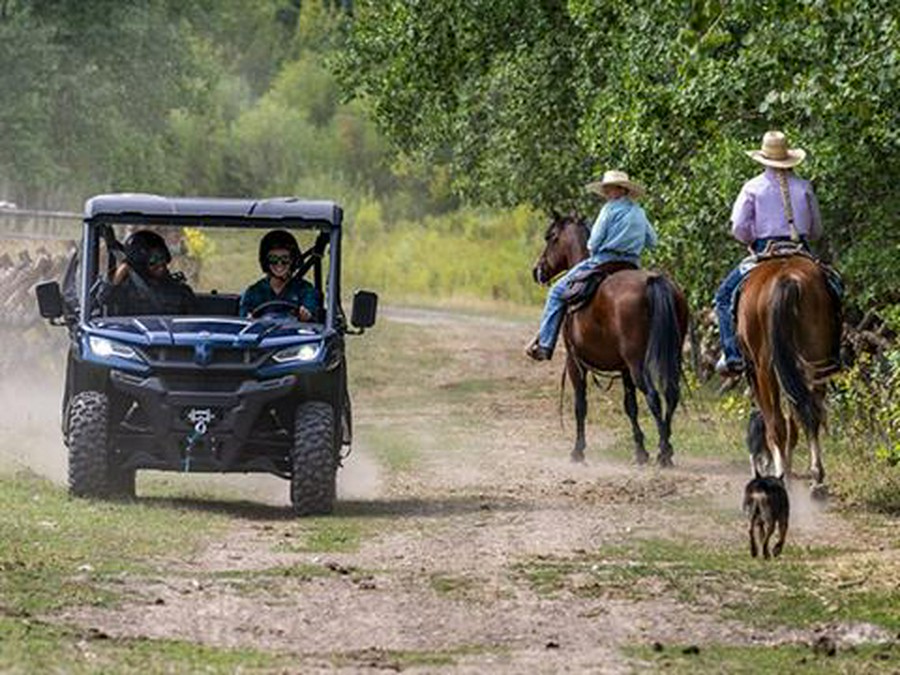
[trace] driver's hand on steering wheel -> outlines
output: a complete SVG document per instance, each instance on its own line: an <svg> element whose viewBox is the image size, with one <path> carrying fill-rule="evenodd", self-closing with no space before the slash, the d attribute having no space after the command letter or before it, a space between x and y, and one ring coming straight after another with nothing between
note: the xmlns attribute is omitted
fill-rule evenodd
<svg viewBox="0 0 900 675"><path fill-rule="evenodd" d="M297 312L298 318L302 321L310 321L312 318L312 314L305 306L299 305Z"/></svg>

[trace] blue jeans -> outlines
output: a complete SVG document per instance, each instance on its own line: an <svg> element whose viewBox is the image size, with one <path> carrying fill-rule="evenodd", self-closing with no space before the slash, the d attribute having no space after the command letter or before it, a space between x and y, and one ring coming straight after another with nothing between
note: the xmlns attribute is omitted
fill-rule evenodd
<svg viewBox="0 0 900 675"><path fill-rule="evenodd" d="M736 328L734 321L734 302L735 294L743 279L753 266L747 265L743 262L730 271L721 284L715 295L715 309L718 321L721 346L726 362L730 363L743 362L743 357L737 343ZM769 239L756 239L751 246L754 253L761 253L770 240L787 240L788 238L777 237ZM802 244L806 247L806 240L801 238Z"/></svg>
<svg viewBox="0 0 900 675"><path fill-rule="evenodd" d="M603 256L583 260L574 266L552 286L548 294L538 333L538 344L552 352L555 346L566 309L566 304L562 297L569 284L569 281L574 274L586 268L602 263L614 261L622 261L631 262L637 265L639 261L637 258L618 256L609 257Z"/></svg>
<svg viewBox="0 0 900 675"><path fill-rule="evenodd" d="M717 314L722 351L728 363L742 362L742 354L738 346L733 316L733 305L734 295L744 277L743 266L741 265L730 271L721 284L715 295L715 310Z"/></svg>

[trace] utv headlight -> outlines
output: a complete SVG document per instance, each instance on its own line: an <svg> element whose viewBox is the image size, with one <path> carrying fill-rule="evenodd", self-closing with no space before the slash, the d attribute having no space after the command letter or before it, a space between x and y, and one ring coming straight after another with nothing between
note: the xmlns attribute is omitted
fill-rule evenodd
<svg viewBox="0 0 900 675"><path fill-rule="evenodd" d="M89 336L89 345L92 352L97 356L103 358L116 357L134 360L140 360L140 358L134 349L126 345L98 336Z"/></svg>
<svg viewBox="0 0 900 675"><path fill-rule="evenodd" d="M272 359L278 363L297 362L308 362L313 360L318 356L320 349L320 344L315 344L307 343L286 348L279 351L273 355Z"/></svg>

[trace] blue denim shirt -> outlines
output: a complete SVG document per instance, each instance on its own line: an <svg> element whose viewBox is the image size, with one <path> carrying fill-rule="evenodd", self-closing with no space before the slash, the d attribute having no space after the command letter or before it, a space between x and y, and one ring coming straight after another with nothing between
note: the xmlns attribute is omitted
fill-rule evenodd
<svg viewBox="0 0 900 675"><path fill-rule="evenodd" d="M628 197L607 201L601 210L592 228L588 243L589 254L594 262L603 262L613 259L633 259L637 261L645 247L652 248L657 244L657 234L648 220L643 209Z"/></svg>
<svg viewBox="0 0 900 675"><path fill-rule="evenodd" d="M293 278L285 285L280 294L276 294L269 281L269 277L264 277L247 288L242 295L240 301L240 315L246 317L257 307L266 302L274 300L282 300L303 306L314 315L318 308L318 300L315 288L312 284L304 279Z"/></svg>

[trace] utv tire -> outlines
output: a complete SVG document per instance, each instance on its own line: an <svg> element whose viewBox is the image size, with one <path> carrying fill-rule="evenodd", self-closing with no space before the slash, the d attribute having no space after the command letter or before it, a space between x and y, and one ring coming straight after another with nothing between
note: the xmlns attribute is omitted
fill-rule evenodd
<svg viewBox="0 0 900 675"><path fill-rule="evenodd" d="M68 433L66 439L69 452L68 485L70 494L79 497L106 497L109 493L108 448L108 400L104 394L94 391L86 391L78 394L70 400L68 408Z"/></svg>
<svg viewBox="0 0 900 675"><path fill-rule="evenodd" d="M292 453L291 501L294 513L299 516L320 515L330 514L333 510L336 494L336 474L337 470L336 431L333 407L328 402L312 401L298 405L295 417L294 443Z"/></svg>

